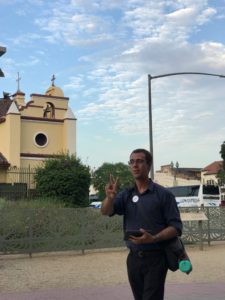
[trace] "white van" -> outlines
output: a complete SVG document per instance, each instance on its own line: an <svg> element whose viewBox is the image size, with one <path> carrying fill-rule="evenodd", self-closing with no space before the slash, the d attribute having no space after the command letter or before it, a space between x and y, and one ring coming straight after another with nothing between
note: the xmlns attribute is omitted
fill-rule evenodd
<svg viewBox="0 0 225 300"><path fill-rule="evenodd" d="M220 191L218 186L210 185L191 185L189 186L181 186L169 187L168 190L170 190L174 195L176 199L178 207L199 207L203 206L208 207L216 207L221 205L221 200Z"/></svg>

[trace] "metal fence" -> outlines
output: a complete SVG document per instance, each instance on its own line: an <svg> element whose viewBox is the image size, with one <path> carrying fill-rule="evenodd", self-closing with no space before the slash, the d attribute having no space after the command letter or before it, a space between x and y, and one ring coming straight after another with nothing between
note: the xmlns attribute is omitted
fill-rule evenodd
<svg viewBox="0 0 225 300"><path fill-rule="evenodd" d="M35 174L36 174L35 169L29 168L16 168L12 167L7 170L6 175L6 182L2 183L0 183L0 197L11 200L17 200L22 199L33 198L36 194L36 183L34 178Z"/></svg>
<svg viewBox="0 0 225 300"><path fill-rule="evenodd" d="M83 252L88 249L95 249L117 247L124 246L122 228L122 218L118 216L111 217L106 217L101 215L98 209L86 208L73 209L69 208L45 209L9 209L0 209L0 254L23 253L29 253L29 256L36 252L65 251L63 250L79 250ZM184 222L183 239L185 243L194 244L206 243L210 244L213 241L225 241L225 207L218 207L216 208L205 208L204 211L209 220L202 222L201 231L198 222L194 221ZM192 211L192 208L187 211Z"/></svg>

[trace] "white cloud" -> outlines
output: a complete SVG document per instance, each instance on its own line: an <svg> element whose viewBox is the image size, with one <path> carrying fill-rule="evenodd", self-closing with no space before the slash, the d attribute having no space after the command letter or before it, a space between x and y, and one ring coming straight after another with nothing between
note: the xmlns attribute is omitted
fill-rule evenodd
<svg viewBox="0 0 225 300"><path fill-rule="evenodd" d="M197 21L199 25L201 25L205 23L210 20L211 17L215 15L216 15L217 11L213 8L210 8L210 7L206 9L198 16Z"/></svg>
<svg viewBox="0 0 225 300"><path fill-rule="evenodd" d="M41 65L48 60L50 66L56 68L58 73L63 74L63 86L75 105L80 127L84 126L93 131L93 124L100 124L102 132L106 127L114 135L123 138L132 136L139 137L148 136L148 89L147 74L155 75L174 72L195 71L223 73L225 61L225 45L220 33L220 40L215 40L213 34L209 40L206 35L197 41L197 35L213 22L218 18L223 17L225 10L214 8L213 3L205 0L172 0L168 1L138 0L75 0L69 1L61 0L44 2L39 0L35 1L36 13L32 15L35 28L28 28L10 36L12 42L16 43L16 51L27 48L34 49L35 53L20 60L20 66ZM222 97L224 85L219 79L191 75L163 78L152 81L152 95L154 138L157 144L164 148L173 149L178 144L183 149L189 140L199 146L205 143L205 137L211 137L213 129L217 128L215 141L222 137L224 130L221 125L225 110ZM52 53L63 54L63 59L52 61L48 51L49 42ZM18 63L16 59L7 64L6 70L12 68L17 68ZM105 135L100 133L95 139L106 139ZM20 6L21 13L31 7ZM45 10L40 9L46 3ZM163 151L156 146L157 151ZM31 5L30 0L25 3ZM39 11L36 5L41 6Z"/></svg>
<svg viewBox="0 0 225 300"><path fill-rule="evenodd" d="M30 56L30 58L29 56L25 62L17 63L18 66L21 67L35 66L36 65L39 63L40 63L40 62L39 58L32 56Z"/></svg>
<svg viewBox="0 0 225 300"><path fill-rule="evenodd" d="M32 45L34 42L42 39L41 35L36 33L27 33L19 35L18 36L13 38L9 38L9 42L10 41L14 44L21 47L26 47L28 45Z"/></svg>
<svg viewBox="0 0 225 300"><path fill-rule="evenodd" d="M83 82L83 78L81 77L76 76L72 76L70 79L70 83L64 85L64 88L67 89L75 89L75 90L84 88L85 86Z"/></svg>
<svg viewBox="0 0 225 300"><path fill-rule="evenodd" d="M196 9L193 7L185 7L187 8L182 8L175 11L167 15L168 20L171 22L177 23L175 24L179 26L182 25L190 25L197 13Z"/></svg>
<svg viewBox="0 0 225 300"><path fill-rule="evenodd" d="M83 108L78 112L80 121L84 120L90 122L100 119L110 120L111 130L115 133L125 136L130 135L140 135L148 130L147 73L154 75L165 73L187 71L199 71L206 72L211 69L217 73L220 65L224 64L223 54L224 50L222 44L205 43L191 45L188 40L188 36L195 30L199 23L196 17L206 10L205 5L201 7L186 9L179 8L177 12L163 17L163 13L159 9L155 15L158 20L154 20L154 16L150 15L148 21L143 9L137 9L126 14L125 21L133 30L134 36L140 38L134 41L133 46L129 47L108 64L102 65L98 64L97 69L88 76L99 89L98 100ZM212 92L214 84L218 87L221 83L215 83L212 79L190 76L177 77L153 81L153 103L154 133L156 142L164 146L168 143L173 147L177 144L185 145L188 139L195 142L198 138L193 137L198 129L203 126L202 136L207 135L208 127L205 121L211 122L212 128L218 128L218 123L216 119L217 111L215 106L210 113L208 109L214 99L221 97L219 91L217 96ZM215 15L211 12L205 15L210 16ZM193 26L193 18L196 19Z"/></svg>
<svg viewBox="0 0 225 300"><path fill-rule="evenodd" d="M211 68L217 68L223 70L224 70L225 66L225 45L220 43L210 42L207 42L200 44L201 50L204 55L203 59L204 61L203 62L209 66Z"/></svg>
<svg viewBox="0 0 225 300"><path fill-rule="evenodd" d="M40 62L40 58L39 60L38 56L31 55L24 58L24 60L16 60L6 56L2 58L1 59L2 64L3 62L4 68L5 78L8 79L12 79L14 83L15 82L17 74L18 71L22 73L26 72L24 70L25 68L29 69L31 67L37 67L37 66Z"/></svg>
<svg viewBox="0 0 225 300"><path fill-rule="evenodd" d="M192 119L201 119L206 120L204 119L208 120L206 119L210 120L208 119L213 116L213 113L210 111L204 111L206 112L202 112L192 116Z"/></svg>
<svg viewBox="0 0 225 300"><path fill-rule="evenodd" d="M56 8L52 9L51 13L47 16L40 17L35 19L35 24L39 26L41 30L45 31L49 33L46 37L48 41L53 42L58 42L63 41L71 45L89 45L103 42L112 39L112 36L110 32L111 23L112 19L105 17L101 17L97 15L84 13L80 12L82 10L78 8L72 2L71 10L68 9L68 7L60 6Z"/></svg>

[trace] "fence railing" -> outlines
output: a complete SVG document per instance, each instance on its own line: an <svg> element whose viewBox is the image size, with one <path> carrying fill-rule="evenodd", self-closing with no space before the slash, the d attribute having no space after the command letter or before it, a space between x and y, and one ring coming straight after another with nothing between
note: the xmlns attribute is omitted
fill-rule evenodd
<svg viewBox="0 0 225 300"><path fill-rule="evenodd" d="M111 217L106 217L101 215L98 209L86 208L78 208L74 209L68 208L46 209L14 209L0 209L0 254L23 253L27 253L31 255L36 252L43 252L73 250L79 250L83 252L88 249L95 249L117 247L124 246L122 227L122 218L118 216ZM210 244L213 241L225 241L225 207L218 207L216 208L205 208L205 213L208 217L208 221L203 221L202 231L200 233L198 224L194 221L184 222L183 239L185 243L197 244L202 241Z"/></svg>
<svg viewBox="0 0 225 300"><path fill-rule="evenodd" d="M2 183L0 183L0 197L11 200L17 200L22 199L33 198L36 194L36 183L34 177L36 173L35 169L29 168L17 168L11 167L13 168L9 168L6 172L6 182Z"/></svg>

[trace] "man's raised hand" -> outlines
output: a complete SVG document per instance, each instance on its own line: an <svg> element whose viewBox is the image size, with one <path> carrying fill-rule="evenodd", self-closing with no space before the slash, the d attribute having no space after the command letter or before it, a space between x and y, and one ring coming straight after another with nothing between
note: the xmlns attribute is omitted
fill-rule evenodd
<svg viewBox="0 0 225 300"><path fill-rule="evenodd" d="M109 181L110 182L106 185L105 190L106 195L108 199L114 199L116 194L117 194L118 184L118 177L115 179L110 173Z"/></svg>

